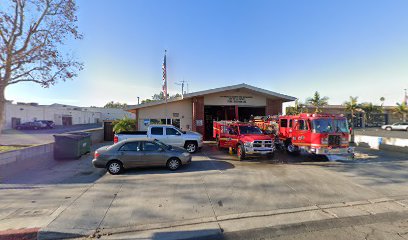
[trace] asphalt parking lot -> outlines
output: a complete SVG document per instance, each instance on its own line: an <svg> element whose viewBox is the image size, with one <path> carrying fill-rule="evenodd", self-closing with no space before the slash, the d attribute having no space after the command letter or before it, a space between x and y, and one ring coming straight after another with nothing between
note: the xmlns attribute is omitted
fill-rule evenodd
<svg viewBox="0 0 408 240"><path fill-rule="evenodd" d="M0 145L31 145L48 143L54 141L53 135L56 134L74 131L84 130L102 127L102 124L79 124L81 125L63 126L57 126L53 129L26 130L7 130L3 131L0 135Z"/></svg>
<svg viewBox="0 0 408 240"><path fill-rule="evenodd" d="M254 232L244 232L250 229L274 229L273 233L285 232L284 236L257 232L258 239L270 239L266 235L288 240L300 233L296 228L288 228L284 232L282 227L312 222L316 224L307 227L321 230L323 234L313 238L321 239L334 233L350 232L351 227L357 225L385 223L399 221L406 222L408 207L408 155L362 149L357 149L357 158L352 161L316 161L308 156L292 157L282 153L277 153L274 160L258 159L239 161L227 152L219 152L214 145L205 145L202 151L194 155L192 164L174 172L161 168L127 170L123 175L113 176L91 166L91 155L78 161L54 162L2 180L0 206L0 231L12 228L40 228L39 239L54 239L62 237L92 237L106 239L163 239L192 238L233 234L231 239L239 239L239 232L244 231L241 236L253 236ZM390 233L398 237L399 231L408 233L408 226L402 224L400 230ZM331 220L339 228L329 234Z"/></svg>

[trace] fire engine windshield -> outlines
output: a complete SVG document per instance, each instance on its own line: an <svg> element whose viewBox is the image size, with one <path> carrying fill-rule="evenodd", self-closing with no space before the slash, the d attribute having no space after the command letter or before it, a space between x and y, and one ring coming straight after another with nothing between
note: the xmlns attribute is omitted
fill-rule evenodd
<svg viewBox="0 0 408 240"><path fill-rule="evenodd" d="M240 134L263 134L263 133L258 127L254 126L239 126Z"/></svg>
<svg viewBox="0 0 408 240"><path fill-rule="evenodd" d="M345 119L314 119L316 120L312 120L312 128L314 132L319 133L333 133L338 132L347 133L349 132L348 127L347 120Z"/></svg>
<svg viewBox="0 0 408 240"><path fill-rule="evenodd" d="M346 119L335 119L333 120L334 126L334 131L336 132L349 133L349 129L348 124Z"/></svg>

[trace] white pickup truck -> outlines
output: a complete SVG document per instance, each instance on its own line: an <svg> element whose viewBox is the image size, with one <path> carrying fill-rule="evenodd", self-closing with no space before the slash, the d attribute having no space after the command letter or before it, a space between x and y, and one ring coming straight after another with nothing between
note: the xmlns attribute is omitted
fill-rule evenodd
<svg viewBox="0 0 408 240"><path fill-rule="evenodd" d="M147 138L156 139L166 144L174 146L181 147L185 148L188 152L193 153L202 147L203 143L203 137L200 133L194 132L184 132L177 128L171 125L150 125L147 131L123 132L115 134L114 139L114 143L127 139Z"/></svg>

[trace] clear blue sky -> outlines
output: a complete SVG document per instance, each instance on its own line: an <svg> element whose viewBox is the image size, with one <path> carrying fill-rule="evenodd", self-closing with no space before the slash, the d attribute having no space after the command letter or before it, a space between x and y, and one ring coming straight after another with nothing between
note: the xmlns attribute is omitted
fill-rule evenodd
<svg viewBox="0 0 408 240"><path fill-rule="evenodd" d="M22 84L9 87L6 92L7 99L36 102L47 104L56 102L83 106L96 105L101 106L111 100L135 104L138 96L145 99L161 90L161 67L164 49L168 49L168 84L170 93L180 92L180 87L174 83L183 79L189 82L189 92L241 83L245 83L297 97L302 101L317 90L323 95L330 97L330 104L342 104L350 95L359 96L359 100L378 103L381 96L386 97L386 104L392 104L403 99L403 89L408 87L408 0L380 1L365 0L311 1L297 1L277 0L263 1L175 0L171 1L137 0L119 1L79 0L79 26L86 38L80 42L69 42L69 46L85 64L85 69L76 80L60 83L48 89L31 84Z"/></svg>

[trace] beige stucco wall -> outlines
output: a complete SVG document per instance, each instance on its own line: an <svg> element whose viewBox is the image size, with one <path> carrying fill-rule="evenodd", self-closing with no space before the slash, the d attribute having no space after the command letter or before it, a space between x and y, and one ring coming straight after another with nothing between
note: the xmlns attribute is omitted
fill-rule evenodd
<svg viewBox="0 0 408 240"><path fill-rule="evenodd" d="M167 104L168 118L172 118L172 119L176 118L180 119L180 128L183 130L190 130L192 127L192 101L193 100L189 99L173 102ZM166 119L166 104L162 104L160 105L154 106L138 109L138 125L139 123L138 130L145 130L148 128L144 124L144 119ZM178 114L178 117L173 117L173 114Z"/></svg>
<svg viewBox="0 0 408 240"><path fill-rule="evenodd" d="M228 106L232 105L245 106L266 106L266 97L261 95L258 95L248 91L242 90L238 91L234 90L232 91L228 91L206 95L204 97L204 104L207 105L215 105Z"/></svg>

